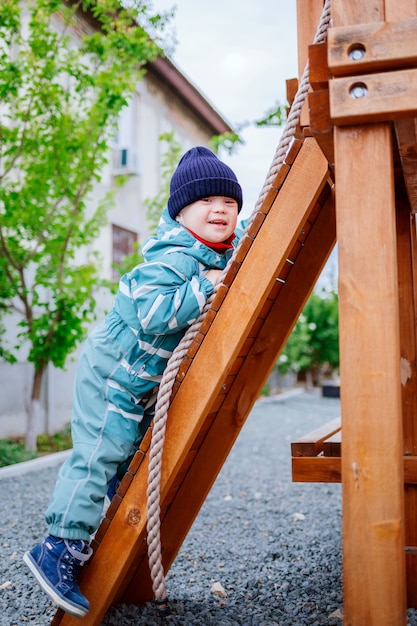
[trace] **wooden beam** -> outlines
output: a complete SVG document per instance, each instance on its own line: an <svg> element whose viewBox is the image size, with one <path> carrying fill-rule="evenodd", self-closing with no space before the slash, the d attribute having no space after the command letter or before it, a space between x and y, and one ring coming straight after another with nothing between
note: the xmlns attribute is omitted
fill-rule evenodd
<svg viewBox="0 0 417 626"><path fill-rule="evenodd" d="M291 443L291 453L293 457L312 457L316 456L323 451L323 442L336 432L340 431L341 427L341 420L339 416L330 422L323 425L301 437Z"/></svg>
<svg viewBox="0 0 417 626"><path fill-rule="evenodd" d="M329 87L329 80L331 77L327 65L327 43L322 43L309 46L309 63L310 81L311 89L308 95L308 99L310 115L310 132L319 144L331 167L334 165L334 154L333 125L330 116Z"/></svg>
<svg viewBox="0 0 417 626"><path fill-rule="evenodd" d="M397 5L395 1L385 3L385 21L351 25L347 27L329 28L327 45L328 71L334 77L347 76L353 77L358 74L373 73L395 69L414 68L417 63L417 5L415 0L404 0L401 4L401 17L406 19L398 20ZM401 92L406 83L405 76L387 77L386 83L383 75L378 79L374 80L370 86L376 96L375 101L369 93L359 102L349 102L352 108L349 113L337 111L337 100L344 96L342 92L350 90L354 81L350 79L331 88L335 90L334 119L335 123L350 123L347 117L351 116L352 123L390 119L398 120L395 125L400 156L412 211L417 213L417 152L416 119L409 116L411 111L397 111L398 103L389 102L390 96L386 99L387 92L391 89ZM324 94L318 94L311 97L310 106L314 106L318 112L315 117L311 114L312 122L317 128L313 135L321 138L322 144L329 134L330 112L326 120ZM326 64L322 60L318 67L326 68ZM310 53L310 65L312 70L316 66L312 63ZM364 75L362 77L356 81L364 82ZM378 92L382 82L383 92ZM337 119L340 112L342 119Z"/></svg>
<svg viewBox="0 0 417 626"><path fill-rule="evenodd" d="M342 482L342 458L335 456L298 457L292 457L292 478L294 482ZM417 456L403 456L404 474L404 482L407 487L415 489L417 485ZM411 536L410 541L407 545L415 545L414 540ZM415 578L412 578L412 583L415 583ZM363 591L365 593L365 587Z"/></svg>
<svg viewBox="0 0 417 626"><path fill-rule="evenodd" d="M417 17L417 4L416 0L385 0L385 21L392 22L398 19L398 17L400 14L402 19L408 19Z"/></svg>
<svg viewBox="0 0 417 626"><path fill-rule="evenodd" d="M343 547L344 623L352 625L378 626L385 624L406 625L406 596L404 542L404 510L401 405L397 259L396 254L394 185L391 131L389 123L359 126L335 127L336 210L339 247L339 313L341 376L341 398L343 441L342 469L343 481ZM332 0L332 14L334 27L385 21L385 0L350 0ZM397 14L401 14L401 1L396 3Z"/></svg>
<svg viewBox="0 0 417 626"><path fill-rule="evenodd" d="M417 68L372 74L362 74L354 77L338 78L331 80L329 85L330 105L330 113L331 119L335 125L341 125L371 123L381 121L394 120L406 117L414 117L417 113Z"/></svg>
<svg viewBox="0 0 417 626"><path fill-rule="evenodd" d="M212 395L216 395L224 381L219 376L219 372L223 373L223 378L227 376L232 360L236 357L249 329L279 274L279 270L297 238L303 220L318 197L326 182L328 174L327 164L314 139L306 139L271 210L266 219L267 227L262 227L245 259L245 266L253 270L239 273L234 280L227 297L227 306L222 306L210 329L210 341L203 344L193 360L193 371L203 371L207 374L198 378L191 377L186 390L181 387L171 406L172 422L176 423L184 413L184 405L192 406L195 414L204 415L213 400L208 393L210 379L217 380L217 388L213 387ZM170 432L165 444L166 458L163 465L163 479L169 483L181 458L178 453L187 438L192 439L198 429L198 424L185 420L184 427L172 429L169 424L167 428ZM236 340L232 343L224 328L232 329ZM314 169L309 172L307 163L314 163Z"/></svg>
<svg viewBox="0 0 417 626"><path fill-rule="evenodd" d="M402 409L403 416L404 450L405 455L417 455L417 365L416 313L417 295L414 291L417 278L417 269L415 265L416 235L414 227L414 218L410 212L404 185L398 185L396 193L397 219L397 241L399 294L400 330ZM417 485L406 486L405 497L405 537L406 545L417 546ZM414 555L406 554L407 576L407 600L408 606L417 607L417 588L415 584L417 577L417 560Z"/></svg>
<svg viewBox="0 0 417 626"><path fill-rule="evenodd" d="M308 59L308 46L313 43L323 8L324 4L324 0L297 0L297 30L298 52L298 67L299 80L300 82ZM300 118L300 126L303 127L309 126L309 114L307 100L302 110Z"/></svg>
<svg viewBox="0 0 417 626"><path fill-rule="evenodd" d="M412 338L416 343L417 321L417 237L416 220L417 198L417 168L416 159L412 157L417 152L416 129L416 120L398 120L395 125L400 154L410 206L413 214L408 216L404 202L397 212L397 227L399 251L399 258L405 252L405 264L399 259L399 274L402 327L401 354L412 360L412 355L417 355L417 344L413 348L411 344ZM415 548L417 527L416 521L417 501L417 487L406 487L405 498L406 540L408 545ZM410 554L408 550L406 556L407 578L407 596L408 606L417 607L416 568L416 554ZM412 392L409 385L416 385L415 372L410 379L407 375L407 383L402 377L403 403L403 410L410 417L410 403L415 406L417 395L414 391L414 399L411 398ZM416 425L417 414L415 407L412 419L404 427L405 446L414 448L417 436ZM417 16L417 0L402 0L401 5L401 15L405 18ZM386 0L386 20L396 19L399 11L398 3L394 0ZM409 323L411 331L404 345L404 331ZM403 301L403 279L409 286L404 288L408 294ZM402 310L404 305L409 307L409 311Z"/></svg>
<svg viewBox="0 0 417 626"><path fill-rule="evenodd" d="M356 26L362 23L383 22L385 19L385 5L383 0L368 0L366 3L361 0L332 0L331 9L333 27Z"/></svg>
<svg viewBox="0 0 417 626"><path fill-rule="evenodd" d="M407 191L411 212L417 214L417 117L404 119L395 121L395 129L401 163Z"/></svg>
<svg viewBox="0 0 417 626"><path fill-rule="evenodd" d="M207 486L213 480L225 457L224 447L219 454L212 447L197 457L195 445L210 415L217 412L225 398L222 389L269 295L277 283L276 278L281 275L306 223L323 190L328 184L328 164L314 139L305 140L271 208L227 294L172 401L169 412L163 456L161 482L161 509L165 513L168 506L178 511L177 520L183 534L205 497ZM91 609L82 622L87 626L98 626L110 605L123 595L139 565L143 565L141 584L132 583L137 595L149 590L149 568L145 559L146 547L146 524L147 456L129 487L103 537L95 555L85 572L80 586L89 598ZM256 398L256 392L267 373L268 358L270 370L277 348L266 335L258 344L253 337L252 343L255 357L243 361L251 364L250 370L243 368L245 383L236 387L230 414L231 425L224 446L230 445ZM175 492L190 494L179 488L192 463L211 453L215 463L195 479L199 491L182 514L173 502ZM313 286L310 273L304 265L303 273L297 282L294 302L300 306ZM307 256L307 261L317 273L331 250L330 244L320 245L322 232L314 238L316 250L311 251L321 263L317 265ZM174 536L164 522L163 535L168 543L163 555L166 564L180 546L182 535ZM53 621L64 626L78 623L78 619L66 614ZM285 324L279 339L283 341L290 331L289 319L284 314ZM332 240L335 236L335 223L327 219ZM270 336L273 328L271 320L266 325ZM287 308L295 316L291 300ZM263 346L267 357L260 358ZM212 446L218 446L216 438Z"/></svg>
<svg viewBox="0 0 417 626"><path fill-rule="evenodd" d="M341 457L342 434L340 429L323 442L323 455L329 457Z"/></svg>
<svg viewBox="0 0 417 626"><path fill-rule="evenodd" d="M417 66L417 18L390 22L383 21L375 23L357 24L347 27L331 28L328 32L328 64L331 74L336 77L404 68L411 68Z"/></svg>
<svg viewBox="0 0 417 626"><path fill-rule="evenodd" d="M320 456L318 457L292 457L292 480L295 482L340 483L342 479L341 458L335 457L328 457Z"/></svg>
<svg viewBox="0 0 417 626"><path fill-rule="evenodd" d="M333 196L329 196L328 200L323 207L285 283L265 319L246 357L238 374L193 461L192 470L188 472L164 518L162 526L164 563L167 569L175 556L178 546L184 538L231 448L274 364L304 306L309 294L322 270L336 240L334 205ZM147 581L148 560L144 559L138 567L135 576L125 594L124 601L131 602L142 602L151 598ZM303 289L302 285L309 285L308 289Z"/></svg>
<svg viewBox="0 0 417 626"><path fill-rule="evenodd" d="M339 305L343 447L342 461L345 613L348 624L405 624L405 581L403 483L399 338L398 295L391 132L388 124L374 126L335 128L337 222L339 246Z"/></svg>

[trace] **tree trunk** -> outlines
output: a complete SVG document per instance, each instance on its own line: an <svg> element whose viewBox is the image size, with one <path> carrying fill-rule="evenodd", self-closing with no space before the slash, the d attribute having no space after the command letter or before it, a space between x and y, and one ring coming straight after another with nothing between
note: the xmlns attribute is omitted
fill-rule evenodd
<svg viewBox="0 0 417 626"><path fill-rule="evenodd" d="M44 372L45 372L45 367L41 367L40 369L36 369L34 375L31 399L28 414L28 418L25 442L25 450L37 450L37 437L39 425L40 407L40 397Z"/></svg>
<svg viewBox="0 0 417 626"><path fill-rule="evenodd" d="M314 388L313 375L312 370L308 369L306 371L306 388L307 390L311 390Z"/></svg>

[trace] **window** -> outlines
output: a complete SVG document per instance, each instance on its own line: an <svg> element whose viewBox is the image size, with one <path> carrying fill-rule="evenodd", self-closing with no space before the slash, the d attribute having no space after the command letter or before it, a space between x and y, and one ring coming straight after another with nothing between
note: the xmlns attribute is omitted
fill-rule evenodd
<svg viewBox="0 0 417 626"><path fill-rule="evenodd" d="M121 265L125 256L130 255L134 252L134 246L137 241L137 233L113 224L112 229L112 260L113 266L119 266ZM112 274L113 281L118 281L119 277L119 273L117 267L113 267Z"/></svg>
<svg viewBox="0 0 417 626"><path fill-rule="evenodd" d="M137 150L138 104L138 95L134 93L127 106L123 109L119 117L117 127L117 132L114 138L113 153L113 175L117 176L124 175L140 175L140 170L139 155Z"/></svg>

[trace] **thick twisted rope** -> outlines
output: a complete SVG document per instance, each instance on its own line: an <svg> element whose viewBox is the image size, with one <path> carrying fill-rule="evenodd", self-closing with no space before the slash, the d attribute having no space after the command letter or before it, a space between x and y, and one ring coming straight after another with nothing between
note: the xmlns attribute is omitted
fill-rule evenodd
<svg viewBox="0 0 417 626"><path fill-rule="evenodd" d="M238 245L222 274L219 282L207 301L201 314L188 329L169 360L160 383L156 404L149 458L147 498L148 517L147 529L148 556L155 601L162 609L161 614L168 610L166 589L161 550L160 533L160 481L162 461L162 455L168 411L173 384L180 366L200 328L209 310L220 285L239 249ZM262 188L251 217L246 228L250 226L254 215L266 196L278 172L284 161L294 135L309 88L309 70L307 62L303 75L269 171ZM324 41L330 22L330 0L326 0L315 37L314 44Z"/></svg>

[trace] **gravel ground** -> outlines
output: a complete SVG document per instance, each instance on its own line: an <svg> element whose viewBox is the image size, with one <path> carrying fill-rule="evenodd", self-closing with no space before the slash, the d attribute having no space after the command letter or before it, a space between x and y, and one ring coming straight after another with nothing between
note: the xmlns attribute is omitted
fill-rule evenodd
<svg viewBox="0 0 417 626"><path fill-rule="evenodd" d="M167 576L167 586L172 614L166 623L170 626L338 626L342 624L341 553L341 486L332 484L291 483L290 440L339 415L339 399L321 397L317 392L301 392L258 401L251 414ZM56 610L33 581L22 561L22 553L43 537L45 530L43 513L54 483L57 467L41 467L22 475L0 472L2 499L0 506L1 559L0 564L0 626L48 625ZM161 623L152 604L141 606L122 606L110 609L101 626L153 626ZM408 626L417 626L417 611L409 610ZM212 590L213 583L219 583L226 595L216 595Z"/></svg>

